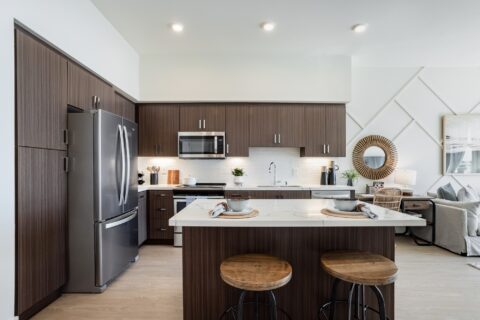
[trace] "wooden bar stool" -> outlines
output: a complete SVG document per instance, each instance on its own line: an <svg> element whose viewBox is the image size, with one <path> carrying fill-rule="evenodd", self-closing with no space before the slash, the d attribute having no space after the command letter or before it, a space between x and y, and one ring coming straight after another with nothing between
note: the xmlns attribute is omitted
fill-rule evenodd
<svg viewBox="0 0 480 320"><path fill-rule="evenodd" d="M271 319L277 319L277 306L275 297L273 290L277 289L286 285L290 280L292 276L292 267L288 262L273 256L261 254L244 254L230 257L223 261L220 267L220 272L222 280L233 287L242 290L236 309L236 320L242 320L244 312L244 303L246 292L255 292L255 308L256 320L259 317L258 310L259 303L258 294L264 291L267 295L269 300L270 314ZM236 308L231 308L223 313L221 318L230 310L234 312ZM290 319L290 317L283 310L279 309L283 313Z"/></svg>
<svg viewBox="0 0 480 320"><path fill-rule="evenodd" d="M329 305L329 319L333 320L335 316L336 296L337 287L340 280L351 283L351 287L348 298L348 319L352 319L352 305L354 306L356 319L366 319L368 309L378 314L380 319L387 320L387 315L383 295L378 286L392 284L395 280L397 275L398 269L395 263L384 256L362 251L335 251L324 254L321 258L321 264L323 269L330 275L335 278L329 303L323 306ZM365 304L365 286L369 287L375 295L378 302L379 310L376 310Z"/></svg>

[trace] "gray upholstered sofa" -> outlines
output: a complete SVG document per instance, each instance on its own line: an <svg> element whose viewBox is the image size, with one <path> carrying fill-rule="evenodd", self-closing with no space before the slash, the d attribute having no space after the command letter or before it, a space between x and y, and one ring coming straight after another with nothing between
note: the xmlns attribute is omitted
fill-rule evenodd
<svg viewBox="0 0 480 320"><path fill-rule="evenodd" d="M470 256L480 256L480 236L469 236L467 223L468 219L467 210L457 207L436 203L435 236L435 245L446 249L455 253ZM413 228L412 233L421 238L430 241L432 236L431 227L424 227L422 228ZM427 211L425 215L430 221L432 213ZM436 202L440 202L443 200L433 200Z"/></svg>

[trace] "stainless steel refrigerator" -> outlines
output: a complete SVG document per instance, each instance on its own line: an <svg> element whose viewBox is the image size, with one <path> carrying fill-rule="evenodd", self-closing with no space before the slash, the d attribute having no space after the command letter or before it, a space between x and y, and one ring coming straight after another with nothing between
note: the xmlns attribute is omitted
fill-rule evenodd
<svg viewBox="0 0 480 320"><path fill-rule="evenodd" d="M117 115L100 109L82 113L68 113L68 248L68 281L65 292L102 292L112 280L128 267L130 263L135 261L138 254L138 222L137 213L138 209L137 182L137 125Z"/></svg>

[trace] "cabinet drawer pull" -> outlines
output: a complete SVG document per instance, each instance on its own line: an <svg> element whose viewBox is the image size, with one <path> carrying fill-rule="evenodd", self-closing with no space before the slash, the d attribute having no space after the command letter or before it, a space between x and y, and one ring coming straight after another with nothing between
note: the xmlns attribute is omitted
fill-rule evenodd
<svg viewBox="0 0 480 320"><path fill-rule="evenodd" d="M165 211L168 209L164 208L158 208L157 211Z"/></svg>
<svg viewBox="0 0 480 320"><path fill-rule="evenodd" d="M165 228L158 228L155 230L162 231L167 231L167 229Z"/></svg>

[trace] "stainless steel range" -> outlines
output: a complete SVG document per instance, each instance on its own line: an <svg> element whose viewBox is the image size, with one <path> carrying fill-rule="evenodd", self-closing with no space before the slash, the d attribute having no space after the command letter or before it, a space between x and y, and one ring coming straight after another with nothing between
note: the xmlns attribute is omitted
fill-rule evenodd
<svg viewBox="0 0 480 320"><path fill-rule="evenodd" d="M174 214L178 213L190 204L197 199L225 199L225 183L198 183L194 186L181 185L173 189L174 197ZM174 246L178 247L182 246L182 227L174 227Z"/></svg>

